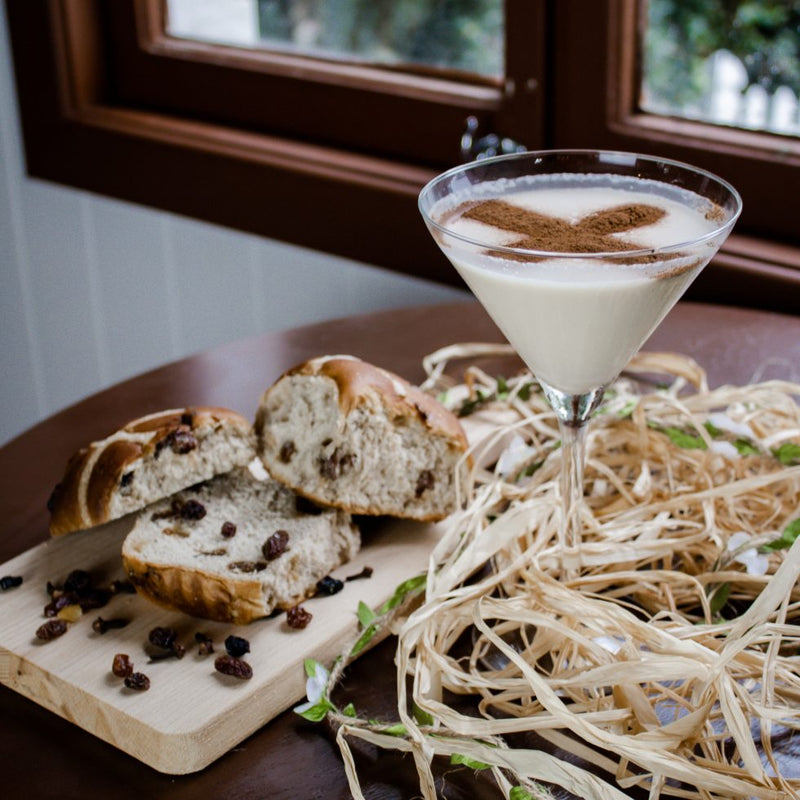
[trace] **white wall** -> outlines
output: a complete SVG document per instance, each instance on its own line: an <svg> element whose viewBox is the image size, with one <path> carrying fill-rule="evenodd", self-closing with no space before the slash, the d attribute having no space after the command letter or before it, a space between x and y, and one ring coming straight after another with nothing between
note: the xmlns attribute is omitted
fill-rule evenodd
<svg viewBox="0 0 800 800"><path fill-rule="evenodd" d="M171 360L240 337L360 312L466 298L466 293L339 258L30 179L25 172L5 13L0 14L0 445L44 417L108 385Z"/></svg>

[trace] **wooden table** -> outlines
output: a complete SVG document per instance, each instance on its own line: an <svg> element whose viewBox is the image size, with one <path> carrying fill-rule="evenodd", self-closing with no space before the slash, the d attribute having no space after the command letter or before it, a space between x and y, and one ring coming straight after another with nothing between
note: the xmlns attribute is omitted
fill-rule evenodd
<svg viewBox="0 0 800 800"><path fill-rule="evenodd" d="M496 328L474 302L357 316L240 341L165 366L105 390L49 418L0 449L0 563L47 538L46 500L71 453L89 441L102 437L132 418L160 409L188 405L224 405L252 417L261 392L287 368L313 355L350 352L418 382L422 378L421 357L438 347L458 341L503 341ZM337 747L324 726L307 723L288 711L200 773L178 777L162 775L6 688L0 686L0 795L21 800L52 797L121 800L204 798L323 798L330 800L350 797ZM800 318L687 303L677 306L647 344L648 350L676 350L693 356L707 369L710 385L748 382L760 368L768 376L796 378L800 372ZM350 669L344 690L359 698L359 707L393 716L393 648L390 640L366 655ZM364 749L357 757L367 799L419 797L412 765L401 757ZM447 798L499 798L499 793L467 770L444 769Z"/></svg>

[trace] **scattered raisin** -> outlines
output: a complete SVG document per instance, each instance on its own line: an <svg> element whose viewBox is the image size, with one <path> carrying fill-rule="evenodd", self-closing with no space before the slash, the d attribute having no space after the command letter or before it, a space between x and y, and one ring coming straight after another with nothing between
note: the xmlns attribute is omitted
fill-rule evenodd
<svg viewBox="0 0 800 800"><path fill-rule="evenodd" d="M109 630L122 628L128 625L130 621L124 618L120 618L104 619L98 616L92 623L92 629L96 632L102 635Z"/></svg>
<svg viewBox="0 0 800 800"><path fill-rule="evenodd" d="M288 609L286 613L286 620L289 627L296 629L303 629L308 625L312 618L312 614L300 606L298 605Z"/></svg>
<svg viewBox="0 0 800 800"><path fill-rule="evenodd" d="M108 604L113 595L111 589L93 588L80 593L78 603L83 611L91 610L101 608Z"/></svg>
<svg viewBox="0 0 800 800"><path fill-rule="evenodd" d="M67 577L62 587L55 586L52 582L47 581L47 591L52 600L44 608L44 616L49 617L56 617L66 606L79 606L83 612L105 606L110 600L114 593L110 588L101 588L93 586L91 574L84 570L73 570Z"/></svg>
<svg viewBox="0 0 800 800"><path fill-rule="evenodd" d="M199 551L199 554L205 556L224 556L228 554L228 549L225 547L221 547L210 550Z"/></svg>
<svg viewBox="0 0 800 800"><path fill-rule="evenodd" d="M429 470L424 470L419 474L415 490L415 497L419 498L424 492L433 488L435 481L433 472Z"/></svg>
<svg viewBox="0 0 800 800"><path fill-rule="evenodd" d="M74 592L62 592L54 590L51 601L44 606L43 612L45 617L56 617L61 609L67 606L79 604L80 598L78 594Z"/></svg>
<svg viewBox="0 0 800 800"><path fill-rule="evenodd" d="M336 579L331 576L327 576L317 582L316 587L317 594L330 596L339 592L343 589L344 585L343 581Z"/></svg>
<svg viewBox="0 0 800 800"><path fill-rule="evenodd" d="M131 483L133 479L134 475L134 471L130 471L123 474L120 480L120 488L124 488L128 487Z"/></svg>
<svg viewBox="0 0 800 800"><path fill-rule="evenodd" d="M127 654L115 654L113 659L111 671L116 677L125 678L133 674L133 665Z"/></svg>
<svg viewBox="0 0 800 800"><path fill-rule="evenodd" d="M156 660L170 657L174 657L181 659L185 654L185 648L177 640L177 633L173 628L157 627L150 631L148 638L149 642L163 652L156 655L150 654L151 660Z"/></svg>
<svg viewBox="0 0 800 800"><path fill-rule="evenodd" d="M233 538L236 534L237 530L237 526L233 523L229 521L225 521L221 527L221 534L224 538L228 539Z"/></svg>
<svg viewBox="0 0 800 800"><path fill-rule="evenodd" d="M20 576L15 576L7 575L0 578L0 590L5 591L20 586L23 582L23 578Z"/></svg>
<svg viewBox="0 0 800 800"><path fill-rule="evenodd" d="M109 588L112 594L135 594L136 590L132 582L125 580L113 580L110 585Z"/></svg>
<svg viewBox="0 0 800 800"><path fill-rule="evenodd" d="M77 622L81 617L83 613L79 605L75 604L76 605L67 605L60 609L57 615L57 618L68 622Z"/></svg>
<svg viewBox="0 0 800 800"><path fill-rule="evenodd" d="M189 427L193 427L195 418L195 411L189 408L184 411L181 415L180 419L180 423Z"/></svg>
<svg viewBox="0 0 800 800"><path fill-rule="evenodd" d="M214 666L216 671L239 679L246 680L251 678L253 674L251 666L245 661L239 658L226 654L216 658Z"/></svg>
<svg viewBox="0 0 800 800"><path fill-rule="evenodd" d="M91 587L92 583L91 575L87 571L78 569L70 572L65 581L63 587L64 591L69 592L83 593Z"/></svg>
<svg viewBox="0 0 800 800"><path fill-rule="evenodd" d="M269 561L275 560L286 551L289 539L289 533L285 530L277 530L274 534L269 537L262 547L262 552L265 558Z"/></svg>
<svg viewBox="0 0 800 800"><path fill-rule="evenodd" d="M197 632L195 635L195 640L198 644L198 654L203 656L212 654L214 651L213 643L210 637L206 634L202 632Z"/></svg>
<svg viewBox="0 0 800 800"><path fill-rule="evenodd" d="M183 504L180 511L180 517L185 520L201 520L206 514L206 510L204 505L198 501L193 499L189 499Z"/></svg>
<svg viewBox="0 0 800 800"><path fill-rule="evenodd" d="M372 577L373 573L373 569L368 566L364 566L364 568L359 572L346 577L345 580L348 582L361 579L367 579Z"/></svg>
<svg viewBox="0 0 800 800"><path fill-rule="evenodd" d="M228 654L236 658L239 658L249 652L250 652L250 645L247 639L233 635L229 635L225 641L225 647Z"/></svg>
<svg viewBox="0 0 800 800"><path fill-rule="evenodd" d="M66 631L68 626L67 622L61 619L52 619L41 625L37 630L35 636L42 641L50 641L63 635Z"/></svg>
<svg viewBox="0 0 800 800"><path fill-rule="evenodd" d="M279 451L279 460L283 463L289 463L296 452L296 446L294 441L290 440L282 445Z"/></svg>
<svg viewBox="0 0 800 800"><path fill-rule="evenodd" d="M134 672L124 678L124 685L130 689L140 691L147 691L150 687L150 679L145 674L138 672Z"/></svg>
<svg viewBox="0 0 800 800"><path fill-rule="evenodd" d="M150 643L165 650L171 650L177 640L177 633L174 628L160 627L155 627L149 632L148 639Z"/></svg>

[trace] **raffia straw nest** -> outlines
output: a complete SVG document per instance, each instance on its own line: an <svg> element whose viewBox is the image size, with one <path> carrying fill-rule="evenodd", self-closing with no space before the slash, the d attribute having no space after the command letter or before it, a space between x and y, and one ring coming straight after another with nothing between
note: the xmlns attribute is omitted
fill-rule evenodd
<svg viewBox="0 0 800 800"><path fill-rule="evenodd" d="M452 756L491 769L504 797L547 797L543 783L555 783L581 798L622 798L634 786L649 792L650 798L800 798L800 780L785 775L779 747L797 730L800 711L800 545L794 544L800 516L800 384L778 381L709 390L703 370L690 359L670 354L641 354L630 364L630 373L669 375L669 386L644 390L628 376L615 383L589 429L582 546L571 556L558 549L560 439L555 418L528 373L500 381L471 366L459 385L444 377L448 361L507 352L498 346L460 345L427 357L428 388L454 409L473 409L464 419L471 440L473 464L463 510L451 517L431 558L423 599L390 620L397 637L398 713L403 735L389 735L377 724L334 713L353 796L362 797L347 739L356 737L413 754L423 798L437 797L430 765L434 755ZM442 701L444 691L477 696L479 716L461 714ZM507 746L504 735L533 731L551 746L548 751ZM600 778L580 764L599 766Z"/></svg>

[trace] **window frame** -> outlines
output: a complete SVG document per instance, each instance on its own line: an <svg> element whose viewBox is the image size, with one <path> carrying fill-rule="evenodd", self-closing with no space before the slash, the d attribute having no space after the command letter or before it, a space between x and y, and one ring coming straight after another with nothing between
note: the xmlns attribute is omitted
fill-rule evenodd
<svg viewBox="0 0 800 800"><path fill-rule="evenodd" d="M727 178L743 196L744 208L733 234L690 289L686 297L712 302L766 308L797 314L800 306L800 241L793 202L778 203L772 188L778 185L784 198L800 197L800 139L703 123L640 111L636 103L642 68L636 48L625 46L641 37L643 0L606 0L590 4L560 3L552 30L553 109L549 139L559 147L591 147L638 152L654 152L661 156L694 164ZM579 95L582 103L568 102Z"/></svg>
<svg viewBox="0 0 800 800"><path fill-rule="evenodd" d="M776 208L768 186L781 186L782 191L800 193L800 138L746 130L639 111L636 93L641 81L641 66L634 52L623 43L639 38L643 15L638 12L642 0L612 0L577 9L575 4L563 3L556 25L553 69L559 80L557 97L575 96L583 86L583 101L578 115L574 104L559 103L552 136L563 147L585 146L586 131L590 131L601 147L632 151L655 150L662 156L695 164L725 177L741 192L745 202L740 227L752 234L779 238L795 230L796 210L789 204ZM605 59L597 42L604 42L609 59Z"/></svg>
<svg viewBox="0 0 800 800"><path fill-rule="evenodd" d="M458 157L459 139L468 115L476 115L484 127L491 123L507 101L501 80L451 71L445 72L413 65L404 69L389 65L370 66L356 61L310 57L268 50L242 48L174 38L165 33L166 0L123 1L110 4L107 10L109 33L116 47L113 61L114 99L119 104L197 119L214 119L218 124L257 131L279 137L440 168ZM264 103L253 102L253 98L265 98Z"/></svg>
<svg viewBox="0 0 800 800"><path fill-rule="evenodd" d="M423 226L415 203L420 188L446 165L362 152L148 108L119 99L115 87L113 26L105 0L50 0L46 3L6 0L27 166L30 175L350 258L404 273L453 285L460 285ZM503 86L492 91L451 80L447 86L454 161L468 110L483 96L485 111L494 109L514 136L513 114L527 121L539 113L541 75L531 76L533 102L521 103ZM162 43L146 22L159 0L114 0L114 7L138 18L139 57L162 59ZM422 77L415 79L419 102L430 105L432 95L442 97L444 81ZM388 93L402 98L409 93L393 76L384 82ZM516 58L515 67L543 64L540 52ZM528 0L507 0L513 16L518 16ZM376 70L354 69L360 79L376 80ZM482 116L483 129L494 123L493 116ZM362 113L372 113L367 102Z"/></svg>
<svg viewBox="0 0 800 800"><path fill-rule="evenodd" d="M800 291L800 246L792 227L791 208L769 196L769 187L779 185L788 197L797 197L800 186L800 141L789 141L782 152L771 150L776 137L639 113L634 104L638 69L633 48L623 44L636 34L638 0L605 0L581 5L550 0L507 0L507 81L492 87L490 80L472 84L417 74L401 82L394 71L342 64L326 74L350 91L358 89L398 98L406 113L396 117L381 106L381 138L397 130L415 145L408 153L380 143L370 143L374 153L345 148L343 139L312 140L301 131L275 131L174 111L167 101L159 108L121 97L113 28L106 0L6 0L28 172L33 176L351 258L442 283L462 285L421 224L415 200L422 185L444 167L455 164L463 111L477 110L482 131L494 130L523 142L529 147L596 147L651 152L697 164L727 177L745 196L745 210L737 230L691 290L689 297L796 312ZM185 63L198 55L198 47L166 42L152 24L161 0L113 0L116 11L138 19L134 57ZM298 62L288 57L267 56L250 72L297 82ZM205 64L230 81L232 58L213 46L201 45ZM432 146L415 150L432 118L445 127L423 141ZM308 66L299 78L313 88L321 76Z"/></svg>

